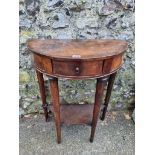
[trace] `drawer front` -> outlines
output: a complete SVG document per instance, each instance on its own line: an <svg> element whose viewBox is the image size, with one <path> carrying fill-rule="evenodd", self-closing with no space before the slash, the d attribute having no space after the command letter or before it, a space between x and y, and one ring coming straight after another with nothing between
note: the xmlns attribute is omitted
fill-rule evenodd
<svg viewBox="0 0 155 155"><path fill-rule="evenodd" d="M34 66L43 72L47 73L48 74L52 74L52 64L51 59L48 58L44 56L41 56L37 54L33 53L33 57L32 55Z"/></svg>
<svg viewBox="0 0 155 155"><path fill-rule="evenodd" d="M53 60L53 73L57 75L75 76L91 76L102 75L102 68L103 62L102 60L98 61L65 61L57 60Z"/></svg>

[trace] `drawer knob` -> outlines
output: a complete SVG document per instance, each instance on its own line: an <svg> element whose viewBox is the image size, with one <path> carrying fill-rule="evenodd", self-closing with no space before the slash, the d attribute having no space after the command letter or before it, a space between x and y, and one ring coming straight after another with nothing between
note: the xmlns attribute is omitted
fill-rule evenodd
<svg viewBox="0 0 155 155"><path fill-rule="evenodd" d="M76 73L79 73L79 67L76 67L75 70Z"/></svg>

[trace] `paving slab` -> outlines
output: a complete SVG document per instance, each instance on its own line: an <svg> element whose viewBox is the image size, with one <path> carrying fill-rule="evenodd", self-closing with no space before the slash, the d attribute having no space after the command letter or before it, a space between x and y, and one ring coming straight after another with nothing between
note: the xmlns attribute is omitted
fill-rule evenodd
<svg viewBox="0 0 155 155"><path fill-rule="evenodd" d="M55 130L55 126L53 116L50 122L45 122L43 115L28 115L24 118L20 118L19 123L19 154L22 155L80 155L134 155L135 147L135 128L134 123L131 118L128 112L118 111L116 112L108 112L105 121L99 120L97 126L94 140L93 144L89 142L90 130L90 126L82 125L72 125L70 126L62 125L62 140L61 144L57 144L56 141Z"/></svg>

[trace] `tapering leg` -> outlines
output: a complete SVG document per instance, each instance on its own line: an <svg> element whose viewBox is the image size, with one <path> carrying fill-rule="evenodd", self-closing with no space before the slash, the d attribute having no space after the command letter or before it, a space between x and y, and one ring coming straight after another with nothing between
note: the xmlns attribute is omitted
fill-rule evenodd
<svg viewBox="0 0 155 155"><path fill-rule="evenodd" d="M104 79L102 78L98 78L97 81L96 88L95 101L93 113L92 125L91 130L90 142L93 142L95 131L96 127L99 114L100 110L100 106L101 106L102 99L104 88Z"/></svg>
<svg viewBox="0 0 155 155"><path fill-rule="evenodd" d="M112 74L111 74L109 78L108 83L106 95L105 100L103 106L101 120L104 120L105 118L105 116L107 109L111 94L114 82L117 72L116 72Z"/></svg>
<svg viewBox="0 0 155 155"><path fill-rule="evenodd" d="M44 110L45 119L46 123L48 119L48 111L47 106L48 106L46 102L46 96L44 84L43 73L40 72L36 70L36 72L38 80L40 92L42 103L43 110Z"/></svg>
<svg viewBox="0 0 155 155"><path fill-rule="evenodd" d="M58 81L58 79L54 77L49 77L50 85L51 96L53 100L52 99L54 115L56 128L57 138L57 142L58 144L61 143L61 124L60 113L60 109L59 96Z"/></svg>

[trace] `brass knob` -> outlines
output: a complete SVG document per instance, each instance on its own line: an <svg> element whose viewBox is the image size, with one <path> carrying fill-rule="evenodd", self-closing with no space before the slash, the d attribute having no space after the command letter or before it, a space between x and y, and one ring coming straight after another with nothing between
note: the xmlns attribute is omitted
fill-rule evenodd
<svg viewBox="0 0 155 155"><path fill-rule="evenodd" d="M79 67L76 67L75 70L76 73L79 73Z"/></svg>

